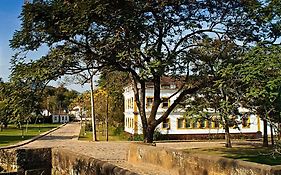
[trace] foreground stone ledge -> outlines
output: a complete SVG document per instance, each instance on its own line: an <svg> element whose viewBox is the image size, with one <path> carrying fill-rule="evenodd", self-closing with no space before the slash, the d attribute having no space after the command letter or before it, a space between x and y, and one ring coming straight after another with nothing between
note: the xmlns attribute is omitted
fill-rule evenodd
<svg viewBox="0 0 281 175"><path fill-rule="evenodd" d="M16 172L0 172L0 175L18 175L18 173Z"/></svg>
<svg viewBox="0 0 281 175"><path fill-rule="evenodd" d="M130 146L128 157L128 161L133 164L140 164L149 163L158 166L159 168L166 169L170 174L177 175L281 175L281 166L272 166L232 159L224 158L216 156L204 155L190 154L179 150L157 147L142 144L132 143Z"/></svg>
<svg viewBox="0 0 281 175"><path fill-rule="evenodd" d="M39 148L35 149L22 149L0 150L0 164L7 172L0 174L1 175L15 174L20 175L77 175L77 174L82 175L137 175L137 174L104 161L99 160L91 157L70 151L65 149L57 148Z"/></svg>
<svg viewBox="0 0 281 175"><path fill-rule="evenodd" d="M121 168L114 165L106 162L104 161L98 160L88 156L78 154L65 149L53 149L52 152L52 166L53 164L52 174L55 175L67 174L72 175L72 174L87 175L137 175L137 174Z"/></svg>

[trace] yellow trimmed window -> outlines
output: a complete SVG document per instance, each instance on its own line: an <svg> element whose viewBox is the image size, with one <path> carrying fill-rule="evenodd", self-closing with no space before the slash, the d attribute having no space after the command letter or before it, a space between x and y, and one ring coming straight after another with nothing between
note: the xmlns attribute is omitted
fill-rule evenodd
<svg viewBox="0 0 281 175"><path fill-rule="evenodd" d="M206 128L212 128L212 120L210 119L209 118L206 122Z"/></svg>
<svg viewBox="0 0 281 175"><path fill-rule="evenodd" d="M196 129L197 127L198 129L198 123L197 119L193 119L192 122L192 128Z"/></svg>
<svg viewBox="0 0 281 175"><path fill-rule="evenodd" d="M152 106L153 102L153 97L147 97L146 100L146 108L148 108Z"/></svg>
<svg viewBox="0 0 281 175"><path fill-rule="evenodd" d="M242 119L241 117L242 123L242 127L245 128L250 128L250 116L246 114L242 115Z"/></svg>
<svg viewBox="0 0 281 175"><path fill-rule="evenodd" d="M162 128L165 129L170 129L170 119L169 118L165 119L162 123Z"/></svg>
<svg viewBox="0 0 281 175"><path fill-rule="evenodd" d="M206 125L205 120L204 118L201 118L199 122L200 126L200 128L205 128Z"/></svg>
<svg viewBox="0 0 281 175"><path fill-rule="evenodd" d="M162 108L168 108L169 106L169 99L165 97L164 98L163 96L162 101L163 99Z"/></svg>
<svg viewBox="0 0 281 175"><path fill-rule="evenodd" d="M190 128L190 119L183 118L179 118L177 121L177 128L179 129L183 129Z"/></svg>

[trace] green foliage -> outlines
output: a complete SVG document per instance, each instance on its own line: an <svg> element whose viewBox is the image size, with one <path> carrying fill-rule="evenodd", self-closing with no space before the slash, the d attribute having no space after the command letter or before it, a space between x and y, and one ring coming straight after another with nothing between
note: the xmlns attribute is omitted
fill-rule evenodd
<svg viewBox="0 0 281 175"><path fill-rule="evenodd" d="M169 114L183 98L187 94L193 93L202 87L206 87L213 78L206 72L200 70L194 80L189 79L189 72L193 71L201 61L206 62L203 57L198 57L191 51L198 48L206 48L209 53L213 51L213 47L207 41L212 40L225 40L247 45L266 40L266 44L274 42L280 35L280 9L276 1L263 2L258 0L244 1L237 0L233 1L184 1L180 0L170 1L147 1L137 0L133 1L87 0L57 0L55 1L45 1L25 4L21 14L22 25L20 29L14 33L11 43L12 48L20 48L22 52L38 49L42 45L50 45L50 52L37 61L31 62L25 66L37 72L43 68L42 79L54 79L65 74L74 74L94 68L116 70L129 73L135 83L144 85L148 82L154 82L155 88L154 107L150 117L146 117L143 101L137 100L138 107L142 120L145 138L149 139L145 132L153 133L155 127L167 118ZM186 86L180 91L177 99L160 118L156 120L156 113L161 102L160 97L160 79L164 76L181 77L186 75ZM200 66L208 67L208 63ZM144 95L141 90L139 96ZM17 64L21 63L16 59Z"/></svg>
<svg viewBox="0 0 281 175"><path fill-rule="evenodd" d="M121 134L124 133L124 126L122 125L119 126L114 129L113 135L115 135L116 136Z"/></svg>
<svg viewBox="0 0 281 175"><path fill-rule="evenodd" d="M281 46L274 46L268 47L260 46L254 48L244 57L243 64L239 65L236 67L241 77L241 79L245 85L245 92L244 101L245 105L256 110L258 114L262 115L264 117L272 117L280 115L280 104L281 72L281 65L280 61L281 57Z"/></svg>

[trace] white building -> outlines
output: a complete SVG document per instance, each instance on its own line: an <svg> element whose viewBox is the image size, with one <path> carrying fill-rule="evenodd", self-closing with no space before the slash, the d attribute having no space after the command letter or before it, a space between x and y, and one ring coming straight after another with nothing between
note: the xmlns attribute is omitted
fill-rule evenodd
<svg viewBox="0 0 281 175"><path fill-rule="evenodd" d="M172 139L188 139L218 137L224 137L224 130L217 120L216 122L216 116L210 117L210 119L208 120L189 119L183 116L185 111L181 109L175 109L169 116L166 121L162 123L156 128L160 133L165 135ZM124 117L125 126L124 130L131 134L142 134L142 125L141 120L136 104L132 87L130 86L125 88L124 96L125 104ZM241 124L239 124L239 129L235 128L230 128L230 132L232 136L243 137L247 138L248 137L252 138L261 137L261 133L263 130L263 124L260 118L255 115L249 113L249 111L243 108L238 109L244 115L241 118ZM159 118L162 114L178 96L175 96L168 100L168 97L177 91L178 86L175 82L163 83L162 81L161 88L161 98L163 99L167 98L167 100L161 104L159 108L157 113L156 118ZM146 116L149 116L150 111L153 100L153 95L154 91L153 86L147 84L146 91ZM268 134L270 134L270 130L268 127Z"/></svg>
<svg viewBox="0 0 281 175"><path fill-rule="evenodd" d="M74 120L76 121L80 121L81 120L83 115L85 115L86 111L85 112L81 106L75 106L69 113L75 116Z"/></svg>
<svg viewBox="0 0 281 175"><path fill-rule="evenodd" d="M69 116L66 114L56 114L58 115L53 115L52 118L52 123L65 123L69 122Z"/></svg>

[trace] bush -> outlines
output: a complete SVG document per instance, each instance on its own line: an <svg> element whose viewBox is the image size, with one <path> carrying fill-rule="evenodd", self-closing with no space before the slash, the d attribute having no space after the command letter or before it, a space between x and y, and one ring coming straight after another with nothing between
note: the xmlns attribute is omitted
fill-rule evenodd
<svg viewBox="0 0 281 175"><path fill-rule="evenodd" d="M114 136L121 135L124 131L124 130L123 126L119 126L115 128L113 134Z"/></svg>
<svg viewBox="0 0 281 175"><path fill-rule="evenodd" d="M159 140L163 140L164 138L162 133L157 129L154 131L153 138L154 141Z"/></svg>
<svg viewBox="0 0 281 175"><path fill-rule="evenodd" d="M90 123L86 123L85 126L85 131L92 131L92 124Z"/></svg>
<svg viewBox="0 0 281 175"><path fill-rule="evenodd" d="M130 135L130 138L129 136L128 141L143 141L144 140L143 135Z"/></svg>

